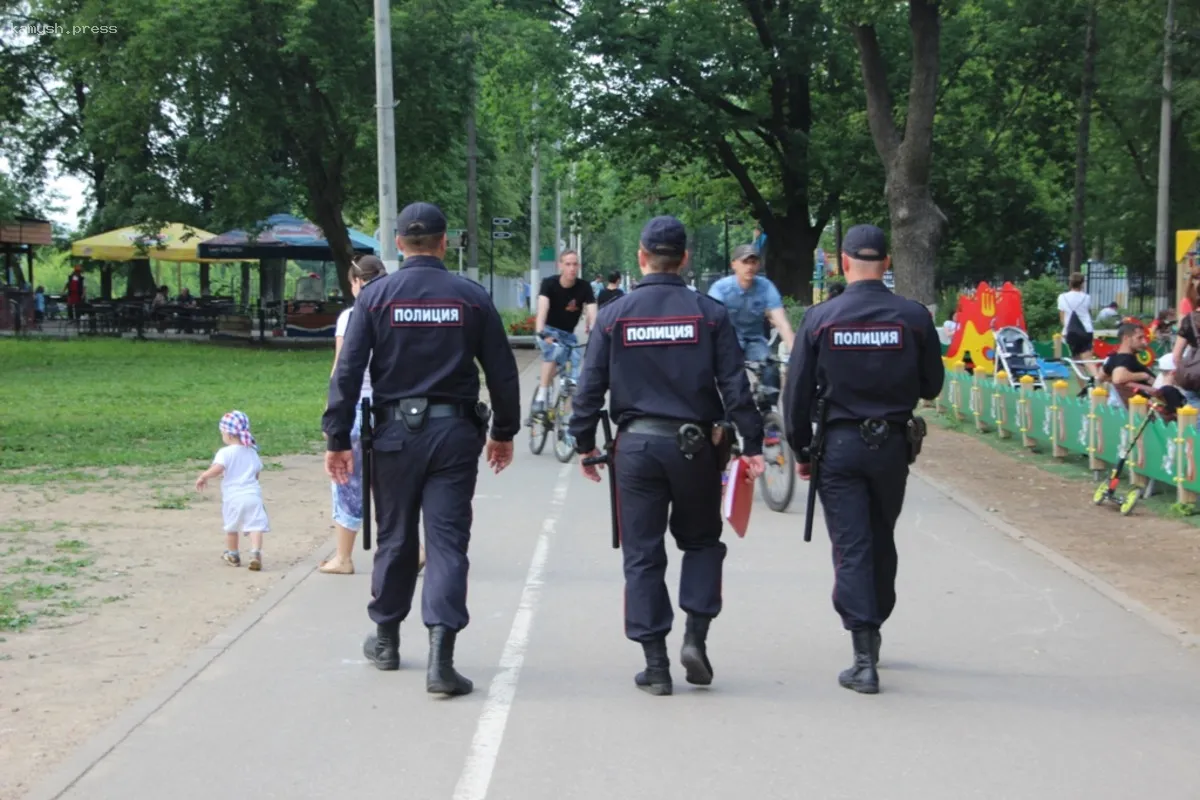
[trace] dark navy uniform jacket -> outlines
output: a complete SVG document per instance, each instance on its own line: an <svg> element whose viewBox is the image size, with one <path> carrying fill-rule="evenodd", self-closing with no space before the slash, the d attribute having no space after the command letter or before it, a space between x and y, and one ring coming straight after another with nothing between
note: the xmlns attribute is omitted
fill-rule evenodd
<svg viewBox="0 0 1200 800"><path fill-rule="evenodd" d="M351 432L364 371L369 362L375 407L408 398L425 397L432 403L473 403L479 400L480 386L476 358L483 366L493 410L491 438L496 441L511 441L520 428L519 375L501 318L485 288L473 281L448 271L441 261L431 256L412 256L396 272L371 281L360 292L350 319L330 387L323 425L330 451L351 450Z"/></svg>
<svg viewBox="0 0 1200 800"><path fill-rule="evenodd" d="M587 350L573 404L570 430L580 454L594 450L596 427L606 394L611 388L610 416L618 425L634 418L647 416L707 424L726 419L726 408L743 437L746 456L762 453L763 424L752 398L744 357L725 307L717 301L691 290L677 274L656 273L645 276L633 291L600 307Z"/></svg>
<svg viewBox="0 0 1200 800"><path fill-rule="evenodd" d="M903 423L911 418L920 398L933 399L941 393L945 374L938 334L932 316L924 306L892 293L881 280L852 282L840 296L813 306L805 316L790 356L784 398L787 440L798 456L811 442L817 391L827 398L827 421L881 419Z"/></svg>

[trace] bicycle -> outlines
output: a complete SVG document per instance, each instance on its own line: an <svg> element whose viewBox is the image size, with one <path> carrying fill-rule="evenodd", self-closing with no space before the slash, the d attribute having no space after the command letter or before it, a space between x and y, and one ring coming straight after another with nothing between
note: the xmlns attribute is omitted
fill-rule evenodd
<svg viewBox="0 0 1200 800"><path fill-rule="evenodd" d="M762 374L768 363L785 364L785 360L773 355L764 361L746 361L746 368L752 375L751 385L755 404L762 415L764 426L763 454L766 469L760 479L764 499L771 511L784 512L791 503L795 491L796 468L794 455L786 441L785 428L783 416L775 406L782 392L773 397L768 395L762 380ZM740 433L732 451L733 457L738 457L742 451Z"/></svg>
<svg viewBox="0 0 1200 800"><path fill-rule="evenodd" d="M574 443L569 436L567 428L570 415L569 405L577 385L577 377L570 368L573 352L586 347L586 343L571 345L555 342L555 352L556 374L548 389L544 412L531 414L528 423L530 430L530 450L535 455L541 454L551 429L555 435L555 456L562 463L568 463L574 455Z"/></svg>

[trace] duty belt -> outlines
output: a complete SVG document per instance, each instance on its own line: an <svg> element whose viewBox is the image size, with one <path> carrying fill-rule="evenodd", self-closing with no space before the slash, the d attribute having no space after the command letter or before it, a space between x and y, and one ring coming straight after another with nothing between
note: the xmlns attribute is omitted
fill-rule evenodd
<svg viewBox="0 0 1200 800"><path fill-rule="evenodd" d="M471 404L461 403L442 403L432 404L427 405L425 416L430 419L447 418L456 418L469 417L472 413ZM376 422L383 422L401 420L405 417L404 402L400 401L374 408Z"/></svg>
<svg viewBox="0 0 1200 800"><path fill-rule="evenodd" d="M711 428L710 424L656 417L638 417L623 423L619 427L620 432L675 438L683 425L694 424L704 430Z"/></svg>

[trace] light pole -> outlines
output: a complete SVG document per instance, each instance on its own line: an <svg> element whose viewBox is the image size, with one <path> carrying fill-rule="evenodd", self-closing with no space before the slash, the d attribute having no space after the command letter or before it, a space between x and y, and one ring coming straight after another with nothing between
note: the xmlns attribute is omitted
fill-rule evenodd
<svg viewBox="0 0 1200 800"><path fill-rule="evenodd" d="M388 273L397 271L399 263L394 230L397 213L394 116L395 103L393 95L392 72L392 50L390 32L390 0L374 0L377 98L376 104L377 124L378 185L380 254Z"/></svg>

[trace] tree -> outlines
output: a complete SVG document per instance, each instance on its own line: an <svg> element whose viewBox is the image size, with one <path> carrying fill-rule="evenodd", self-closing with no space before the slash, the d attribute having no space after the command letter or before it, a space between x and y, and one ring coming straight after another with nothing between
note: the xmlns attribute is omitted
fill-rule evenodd
<svg viewBox="0 0 1200 800"><path fill-rule="evenodd" d="M1098 0L1089 0L1085 39L1082 84L1079 104L1074 207L1072 218L1070 267L1072 272L1077 272L1085 258L1086 185L1090 142L1090 128L1093 111L1093 99L1095 88L1095 69L1097 45L1096 34L1097 30Z"/></svg>
<svg viewBox="0 0 1200 800"><path fill-rule="evenodd" d="M836 151L814 148L814 95L822 86L839 82L837 50L842 41L819 1L774 2L767 0L680 0L669 4L628 0L584 0L570 22L573 39L583 55L576 65L579 90L575 107L578 144L602 149L627 172L656 176L678 171L693 163L705 164L710 177L729 176L736 182L745 204L768 236L767 268L784 294L806 297L812 276L812 253L835 206L845 171L837 168ZM841 123L833 113L820 121L827 134Z"/></svg>
<svg viewBox="0 0 1200 800"><path fill-rule="evenodd" d="M909 0L908 7L912 49L911 70L903 134L895 122L895 109L882 50L874 23L857 23L852 26L860 57L863 81L866 93L868 121L875 147L886 171L885 195L888 203L891 231L890 247L895 271L897 292L930 306L936 303L935 274L937 254L947 218L934 201L931 190L934 123L939 83L941 18L939 0Z"/></svg>

